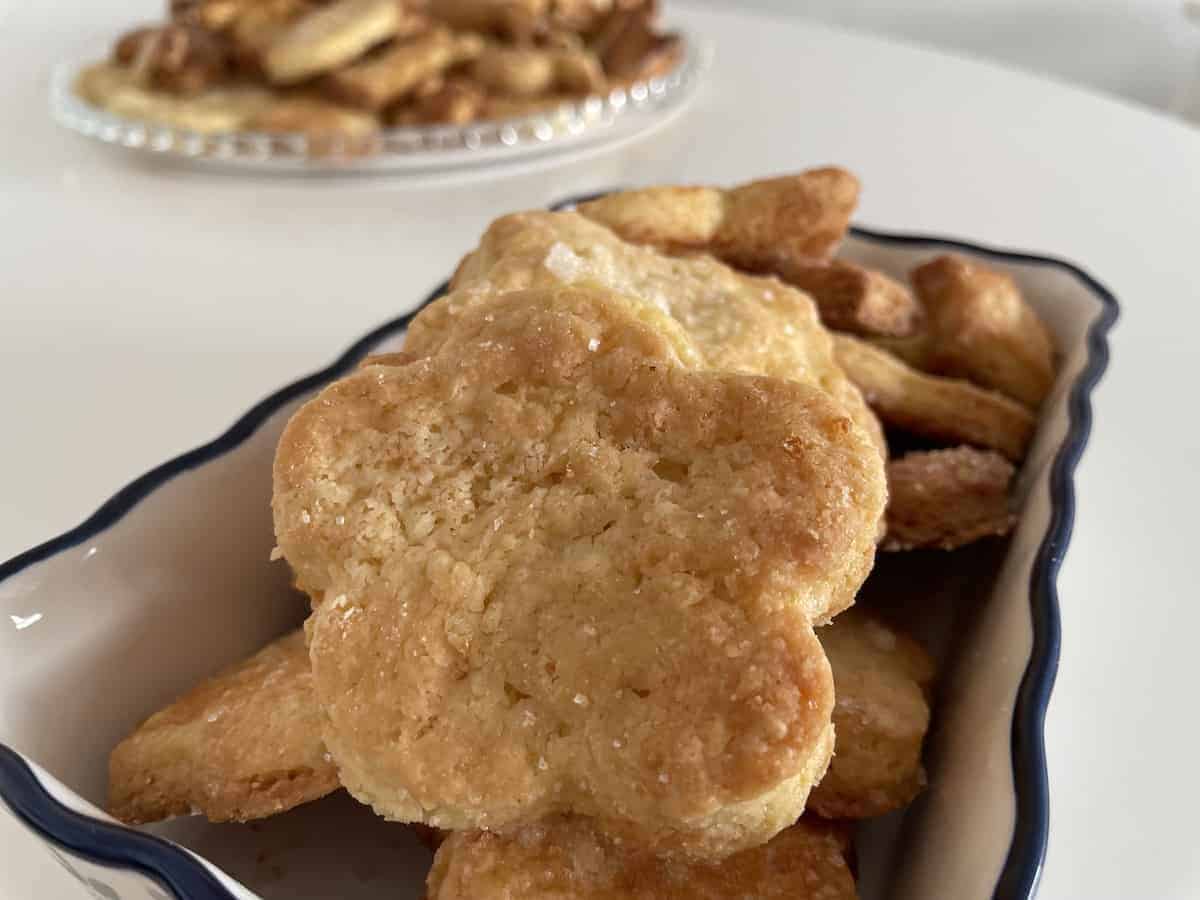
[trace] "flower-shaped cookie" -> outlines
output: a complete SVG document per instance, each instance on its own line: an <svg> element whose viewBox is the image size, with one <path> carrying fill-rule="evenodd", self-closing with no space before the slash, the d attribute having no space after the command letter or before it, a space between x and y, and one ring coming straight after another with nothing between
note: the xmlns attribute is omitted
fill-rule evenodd
<svg viewBox="0 0 1200 900"><path fill-rule="evenodd" d="M278 544L306 589L323 597L309 625L316 695L326 717L324 736L346 788L386 816L453 829L507 829L561 812L591 817L601 831L658 851L718 857L763 842L796 819L831 752L832 678L810 622L848 603L869 567L885 493L879 456L869 439L821 389L781 379L689 368L687 336L650 320L644 304L594 289L556 288L519 292L463 312L458 329L436 355L401 366L371 365L331 386L297 413L281 439L276 461L274 506Z"/></svg>

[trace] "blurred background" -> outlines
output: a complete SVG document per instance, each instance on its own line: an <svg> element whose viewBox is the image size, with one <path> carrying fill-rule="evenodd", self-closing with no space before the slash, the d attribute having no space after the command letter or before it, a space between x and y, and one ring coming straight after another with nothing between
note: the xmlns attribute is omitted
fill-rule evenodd
<svg viewBox="0 0 1200 900"><path fill-rule="evenodd" d="M1200 0L685 0L701 6L732 7L810 20L934 47L1055 78L1150 107L1186 115L1200 122ZM131 21L160 19L165 0L129 0L120 21L123 28ZM4 20L6 3L0 0L0 24ZM669 13L673 0L661 0L662 7Z"/></svg>
<svg viewBox="0 0 1200 900"><path fill-rule="evenodd" d="M1200 21L1187 19L1185 0L902 0L697 0L707 5L755 8L925 44L1062 79L1149 106L1200 115L1194 83L1200 80Z"/></svg>

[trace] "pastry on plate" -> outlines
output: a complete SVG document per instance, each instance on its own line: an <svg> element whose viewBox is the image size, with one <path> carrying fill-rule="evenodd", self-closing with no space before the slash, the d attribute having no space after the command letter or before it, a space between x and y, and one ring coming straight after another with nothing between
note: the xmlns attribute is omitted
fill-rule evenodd
<svg viewBox="0 0 1200 900"><path fill-rule="evenodd" d="M522 117L563 103L601 96L617 87L668 74L683 58L680 38L658 30L656 5L648 0L557 0L233 0L190 0L172 5L169 21L130 30L115 42L110 60L87 67L76 80L75 92L87 102L120 116L207 134L288 130L313 140L316 153L355 155L378 150L380 142L362 138L388 126L459 125L478 120ZM197 114L192 107L221 107L229 94L256 90L267 98L265 116ZM322 106L322 115L295 115L297 105ZM121 90L112 90L113 69L120 75ZM444 82L455 86L442 93Z"/></svg>

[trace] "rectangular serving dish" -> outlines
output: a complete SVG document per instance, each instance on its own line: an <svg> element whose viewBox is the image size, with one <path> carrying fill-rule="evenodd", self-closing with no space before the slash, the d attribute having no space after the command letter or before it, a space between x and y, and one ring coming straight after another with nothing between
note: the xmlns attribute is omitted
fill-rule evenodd
<svg viewBox="0 0 1200 900"><path fill-rule="evenodd" d="M118 825L97 808L105 796L107 752L140 720L216 669L248 654L303 619L305 604L289 589L285 567L267 561L274 542L269 504L272 459L278 435L296 407L367 354L398 348L413 310L365 336L328 367L264 399L218 439L157 467L116 494L82 525L0 566L0 658L6 661L0 701L0 807L30 829L79 881L81 897L223 900L235 898L419 898L430 854L404 826L385 823L341 793L271 820L245 826L209 824L193 816L135 831ZM1050 327L1062 354L1061 369L1017 486L1025 506L1009 542L957 558L942 585L921 586L916 573L905 617L944 662L926 757L930 786L911 808L864 828L858 850L863 900L930 898L1026 900L1034 895L1046 847L1049 803L1042 727L1057 664L1060 634L1055 578L1069 539L1074 507L1072 476L1090 430L1090 393L1108 362L1106 335L1118 313L1112 293L1081 269L1050 257L996 250L944 238L855 229L842 255L898 276L938 252L959 251L1010 273Z"/></svg>

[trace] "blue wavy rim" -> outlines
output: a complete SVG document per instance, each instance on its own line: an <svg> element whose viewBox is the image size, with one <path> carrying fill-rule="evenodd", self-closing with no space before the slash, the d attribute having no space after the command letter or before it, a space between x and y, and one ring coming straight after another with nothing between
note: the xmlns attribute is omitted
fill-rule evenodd
<svg viewBox="0 0 1200 900"><path fill-rule="evenodd" d="M1061 622L1056 580L1073 530L1075 511L1074 472L1088 442L1092 426L1091 394L1109 365L1108 333L1118 319L1120 307L1116 296L1100 281L1073 263L1055 257L995 248L957 240L921 234L899 235L857 227L851 230L857 236L879 244L961 250L1004 262L1032 264L1065 272L1078 279L1100 303L1100 314L1087 329L1087 361L1072 385L1068 399L1068 429L1052 463L1049 484L1051 507L1050 522L1034 560L1030 581L1032 640L1029 660L1016 697L1011 738L1016 814L1010 847L993 892L993 900L1029 900L1035 896L1045 860L1049 833L1049 789L1044 736L1045 717L1055 682L1061 647Z"/></svg>
<svg viewBox="0 0 1200 900"><path fill-rule="evenodd" d="M1088 360L1069 392L1069 429L1053 461L1050 477L1051 519L1032 568L1030 595L1033 641L1030 656L1018 693L1011 734L1016 810L1013 838L993 895L994 900L1028 900L1035 894L1045 858L1049 825L1049 793L1044 742L1044 719L1057 671L1062 636L1056 579L1073 527L1075 505L1073 475L1092 429L1091 392L1109 365L1107 335L1119 315L1119 302L1110 290L1078 266L1059 258L995 248L932 235L892 233L854 226L853 236L884 245L959 250L999 261L1044 266L1066 272L1080 281L1100 302L1100 312L1087 334ZM155 879L183 900L235 900L196 858L154 835L97 820L71 810L49 794L19 754L0 743L0 798L24 824L54 845L102 865L136 870ZM281 407L348 371L380 341L404 328L419 310L446 291L449 282L443 282L412 311L383 324L353 344L329 366L295 382L259 402L216 439L156 467L123 488L80 525L1 564L0 582L107 529L168 480L238 447ZM568 208L600 193L557 203L553 209Z"/></svg>

